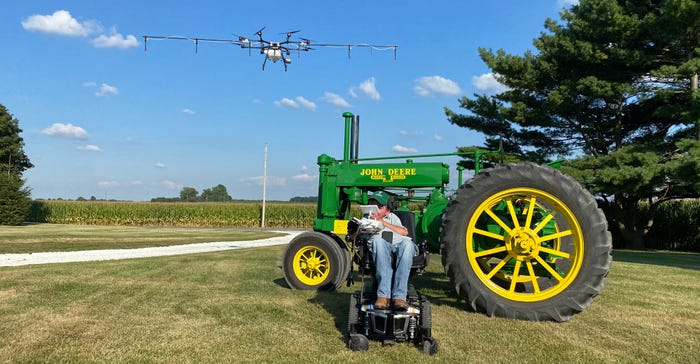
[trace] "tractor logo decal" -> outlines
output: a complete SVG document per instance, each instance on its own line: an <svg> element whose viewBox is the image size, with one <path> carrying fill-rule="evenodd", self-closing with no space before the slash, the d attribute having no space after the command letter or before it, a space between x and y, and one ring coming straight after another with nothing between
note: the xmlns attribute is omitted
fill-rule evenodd
<svg viewBox="0 0 700 364"><path fill-rule="evenodd" d="M392 182L396 180L405 180L409 176L416 176L416 168L363 168L360 173L360 176L369 176L371 180L379 180L383 182L388 183Z"/></svg>

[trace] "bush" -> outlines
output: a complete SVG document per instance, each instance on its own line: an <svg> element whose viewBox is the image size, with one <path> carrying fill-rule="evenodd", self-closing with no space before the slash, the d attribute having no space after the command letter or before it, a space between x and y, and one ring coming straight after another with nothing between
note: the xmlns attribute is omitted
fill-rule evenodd
<svg viewBox="0 0 700 364"><path fill-rule="evenodd" d="M676 200L666 202L660 205L655 218L654 223L647 236L645 247L649 249L670 250L700 252L700 200L697 199L693 200Z"/></svg>

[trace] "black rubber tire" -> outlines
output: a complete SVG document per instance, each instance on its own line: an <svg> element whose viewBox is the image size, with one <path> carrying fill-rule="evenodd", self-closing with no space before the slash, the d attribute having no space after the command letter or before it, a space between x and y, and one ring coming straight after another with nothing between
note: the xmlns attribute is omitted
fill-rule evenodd
<svg viewBox="0 0 700 364"><path fill-rule="evenodd" d="M282 261L282 268L285 280L290 288L304 290L331 290L341 286L345 280L349 268L348 253L343 249L339 245L332 237L319 232L312 231L299 234L289 242L283 254ZM318 279L301 276L300 269L302 262L297 255L301 251L305 251L316 254L321 258L322 279ZM295 273L295 265L297 269L297 273Z"/></svg>
<svg viewBox="0 0 700 364"><path fill-rule="evenodd" d="M420 331L420 339L424 340L432 337L432 322L431 309L430 302L426 298L422 297L420 304L420 309L421 313L419 325Z"/></svg>
<svg viewBox="0 0 700 364"><path fill-rule="evenodd" d="M431 356L437 353L438 349L438 345L437 340L433 339L434 338L430 338L428 339L424 339L422 343L422 350L424 354Z"/></svg>
<svg viewBox="0 0 700 364"><path fill-rule="evenodd" d="M357 295L360 293L354 293L350 295L350 300L348 310L348 340L350 337L350 335L357 333L357 327L359 319L359 314L358 299Z"/></svg>
<svg viewBox="0 0 700 364"><path fill-rule="evenodd" d="M348 348L353 351L367 351L369 348L369 339L365 336L361 334L351 334L348 340Z"/></svg>
<svg viewBox="0 0 700 364"><path fill-rule="evenodd" d="M447 275L455 286L457 293L475 310L488 315L538 321L543 320L566 321L589 306L593 298L601 292L612 262L612 242L604 214L597 206L595 199L573 179L552 168L528 163L520 163L485 170L463 185L451 199L442 217L441 238L442 261ZM488 204L489 199L519 189L534 190L556 198L570 211L581 231L579 245L583 247L579 270L556 295L531 301L509 299L508 294L500 294L485 284L470 263L467 251L467 239L470 220L480 216L475 216L480 206ZM555 216L556 224L561 221ZM508 244L504 238L504 246Z"/></svg>

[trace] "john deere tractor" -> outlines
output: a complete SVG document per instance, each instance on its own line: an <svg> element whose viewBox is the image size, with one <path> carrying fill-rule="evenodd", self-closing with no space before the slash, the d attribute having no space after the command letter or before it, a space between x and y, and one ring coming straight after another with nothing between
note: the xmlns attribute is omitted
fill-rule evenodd
<svg viewBox="0 0 700 364"><path fill-rule="evenodd" d="M355 279L354 271L371 276L373 269L366 237L353 218L361 218L356 207L367 203L374 192L383 191L392 195L399 216L419 249L412 271L420 273L428 263L429 253L440 253L445 271L457 292L471 309L493 316L539 321L546 320L563 322L585 309L602 289L611 265L611 238L604 215L593 197L574 180L551 166L522 163L484 169L484 151L391 157L359 158L359 116L344 112L345 130L343 159L339 160L323 154L318 157L319 179L317 212L312 231L302 233L289 242L282 261L285 280L293 289L333 289ZM371 307L372 288L359 291L351 297L348 330L348 345L354 349L366 348L364 337L423 343L425 351L434 352L435 348L430 333L430 307L426 298L409 288L409 309L406 313L378 312ZM474 177L462 184L462 167L456 168L460 187L455 191L449 191L450 166L441 162L419 162L415 160L467 154L475 161Z"/></svg>

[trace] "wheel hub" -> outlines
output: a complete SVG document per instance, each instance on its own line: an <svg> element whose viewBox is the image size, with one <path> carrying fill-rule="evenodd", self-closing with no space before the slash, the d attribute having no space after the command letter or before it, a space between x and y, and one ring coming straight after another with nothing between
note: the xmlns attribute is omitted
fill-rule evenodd
<svg viewBox="0 0 700 364"><path fill-rule="evenodd" d="M306 265L307 269L314 271L318 271L318 269L321 265L321 260L316 257L312 257L314 256L307 258Z"/></svg>
<svg viewBox="0 0 700 364"><path fill-rule="evenodd" d="M515 257L517 260L521 261L530 260L539 253L539 245L537 242L537 235L529 229L523 228L517 228L512 231L510 235L508 235L506 247L511 256Z"/></svg>

